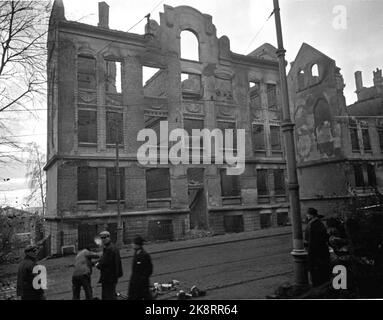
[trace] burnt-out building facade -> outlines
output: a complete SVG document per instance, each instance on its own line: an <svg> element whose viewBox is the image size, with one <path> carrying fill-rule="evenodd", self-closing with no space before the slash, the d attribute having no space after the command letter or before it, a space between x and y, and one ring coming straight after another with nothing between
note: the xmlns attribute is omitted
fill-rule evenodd
<svg viewBox="0 0 383 320"><path fill-rule="evenodd" d="M381 124L382 106L382 88L381 71L374 72L374 87L364 89L360 72L355 72L358 101L348 107L343 94L344 84L342 75L334 60L304 42L291 66L288 77L291 115L295 123L295 130L298 173L302 210L304 214L307 207L316 207L324 216L340 215L349 210L352 198L364 199L376 195L376 189L383 191L383 173L382 169L383 161L383 133Z"/></svg>
<svg viewBox="0 0 383 320"><path fill-rule="evenodd" d="M62 1L55 0L51 16L48 41L48 138L46 232L51 235L53 252L60 252L64 246L73 246L77 250L90 243L99 231L108 228L114 235L117 225L117 200L115 162L117 144L119 148L121 214L123 225L124 242L128 242L134 235L139 234L150 240L173 239L183 238L191 229L205 229L217 233L248 231L284 224L288 221L288 207L285 184L285 164L280 130L281 118L278 64L273 46L266 44L248 55L235 54L230 49L230 40L225 36L218 38L211 16L186 6L172 7L165 5L159 22L148 20L143 35L109 29L108 4L99 2L99 24L95 26L66 20ZM158 132L162 121L167 121L170 129L183 128L193 140L192 129L245 129L244 143L246 160L244 172L240 175L227 175L227 164L182 164L162 163L143 165L137 161L137 151L143 143L136 138L141 129L150 128ZM181 57L182 34L186 31L194 33L198 47L198 58L193 61ZM151 76L143 81L149 69Z"/></svg>

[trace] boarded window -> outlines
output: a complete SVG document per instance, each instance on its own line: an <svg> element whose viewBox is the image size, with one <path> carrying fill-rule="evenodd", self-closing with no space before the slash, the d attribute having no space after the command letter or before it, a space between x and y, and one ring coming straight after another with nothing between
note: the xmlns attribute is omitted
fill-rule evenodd
<svg viewBox="0 0 383 320"><path fill-rule="evenodd" d="M116 169L114 168L108 168L106 169L107 179L107 200L117 200L117 196L116 175ZM119 168L120 176L120 199L124 200L125 180L125 172L124 168Z"/></svg>
<svg viewBox="0 0 383 320"><path fill-rule="evenodd" d="M253 124L253 140L254 150L265 150L265 145L264 126L261 124Z"/></svg>
<svg viewBox="0 0 383 320"><path fill-rule="evenodd" d="M268 108L276 108L277 106L277 96L276 85L274 84L267 84L267 94Z"/></svg>
<svg viewBox="0 0 383 320"><path fill-rule="evenodd" d="M228 130L228 134L230 134L230 130L232 130L233 138L233 149L237 150L237 144L236 127L236 123L234 122L230 122L218 121L218 130L219 128L222 132L223 138L223 144L225 149L230 146L226 146L226 142L225 138L226 134L226 129Z"/></svg>
<svg viewBox="0 0 383 320"><path fill-rule="evenodd" d="M363 174L363 169L361 165L357 164L355 165L353 165L355 181L355 186L358 187L363 187L365 186Z"/></svg>
<svg viewBox="0 0 383 320"><path fill-rule="evenodd" d="M285 185L285 181L284 170L282 169L278 169L274 170L274 185L275 195L285 195L286 191Z"/></svg>
<svg viewBox="0 0 383 320"><path fill-rule="evenodd" d="M223 169L220 171L221 181L221 193L223 197L233 197L240 196L241 192L240 189L239 180L237 175L227 175L226 170L227 169Z"/></svg>
<svg viewBox="0 0 383 320"><path fill-rule="evenodd" d="M363 150L368 152L371 151L371 146L369 132L368 127L363 127L361 131L362 131L363 147L365 149Z"/></svg>
<svg viewBox="0 0 383 320"><path fill-rule="evenodd" d="M105 88L106 92L113 93L121 93L121 62L117 61L107 60L105 62Z"/></svg>
<svg viewBox="0 0 383 320"><path fill-rule="evenodd" d="M376 177L375 166L370 164L367 165L368 184L370 186L376 186Z"/></svg>
<svg viewBox="0 0 383 320"><path fill-rule="evenodd" d="M278 126L270 126L270 133L271 149L274 151L280 151L281 149L281 140L280 127Z"/></svg>
<svg viewBox="0 0 383 320"><path fill-rule="evenodd" d="M96 111L88 110L78 110L78 142L81 143L97 143L97 113Z"/></svg>
<svg viewBox="0 0 383 320"><path fill-rule="evenodd" d="M165 168L155 168L151 169L146 169L146 181L147 195L147 199L157 199L170 198L170 182L169 169Z"/></svg>
<svg viewBox="0 0 383 320"><path fill-rule="evenodd" d="M94 58L90 57L82 56L78 56L78 88L81 89L85 89L96 90L96 61Z"/></svg>
<svg viewBox="0 0 383 320"><path fill-rule="evenodd" d="M93 200L97 200L98 196L98 169L91 167L78 167L78 178L77 182L78 192L78 200L80 201Z"/></svg>
<svg viewBox="0 0 383 320"><path fill-rule="evenodd" d="M106 143L109 144L115 144L116 142L116 134L118 137L118 142L119 144L123 144L123 115L122 113L114 112L106 112L106 127L107 131L106 136Z"/></svg>
<svg viewBox="0 0 383 320"><path fill-rule="evenodd" d="M257 169L257 185L258 195L262 196L266 196L269 195L268 180L268 173L267 169Z"/></svg>

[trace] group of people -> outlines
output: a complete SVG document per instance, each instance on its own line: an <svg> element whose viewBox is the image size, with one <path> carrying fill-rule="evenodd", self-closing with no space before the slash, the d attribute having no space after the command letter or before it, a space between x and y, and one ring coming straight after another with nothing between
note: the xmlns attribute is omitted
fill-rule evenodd
<svg viewBox="0 0 383 320"><path fill-rule="evenodd" d="M109 231L104 231L99 234L103 245L103 249L102 253L93 252L88 248L81 250L76 256L72 278L73 300L80 300L81 287L84 290L86 299L93 299L91 279L93 265L100 270L100 280L103 300L117 300L116 286L119 278L123 277L123 270L119 250L111 240ZM309 208L307 212L308 223L305 232L305 245L308 252L308 268L310 272L312 285L318 286L329 281L331 276L329 247L328 244L329 237L326 228L320 219L318 212L315 208ZM128 299L135 300L146 300L151 299L150 286L149 280L153 271L153 267L150 255L143 249L144 239L138 235L133 241L134 253L132 265L132 269L128 293ZM28 246L25 250L25 259L19 264L17 284L17 294L23 300L40 300L45 299L44 290L34 288L33 281L36 275L33 271L37 259L38 251L38 247L34 246Z"/></svg>
<svg viewBox="0 0 383 320"><path fill-rule="evenodd" d="M72 282L73 300L80 300L81 287L83 289L87 300L94 299L91 281L92 270L94 266L100 270L101 296L102 300L117 300L116 286L119 278L123 277L123 270L119 250L111 240L109 231L102 231L100 236L103 246L103 253L93 252L88 248L82 250L76 255L72 277ZM150 277L153 271L153 267L150 255L143 249L144 240L141 236L136 236L133 241L134 254L133 258L131 275L128 292L128 299L133 300L148 300L152 298L150 291ZM32 280L37 276L32 272L37 263L38 246L28 246L25 250L25 259L19 264L17 283L17 295L23 300L41 300L45 299L44 290L35 288Z"/></svg>

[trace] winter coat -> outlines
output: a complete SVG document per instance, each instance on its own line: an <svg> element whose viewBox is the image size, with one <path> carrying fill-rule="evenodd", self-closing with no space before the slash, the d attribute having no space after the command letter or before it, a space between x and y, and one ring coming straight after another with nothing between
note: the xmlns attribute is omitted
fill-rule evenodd
<svg viewBox="0 0 383 320"><path fill-rule="evenodd" d="M118 279L123 275L121 260L119 251L117 247L113 243L109 243L109 244L105 246L103 250L103 254L97 266L100 270L100 276L99 283L117 283Z"/></svg>
<svg viewBox="0 0 383 320"><path fill-rule="evenodd" d="M44 294L44 290L40 288L41 289L35 289L33 286L33 281L37 274L33 274L33 269L36 265L36 261L32 257L26 256L20 264L19 263L17 278L17 296L20 296L22 300L45 300Z"/></svg>
<svg viewBox="0 0 383 320"><path fill-rule="evenodd" d="M132 270L129 287L129 299L136 300L146 299L150 299L151 297L149 289L150 284L149 279L153 271L153 267L150 255L142 249L136 252L133 258L132 266Z"/></svg>

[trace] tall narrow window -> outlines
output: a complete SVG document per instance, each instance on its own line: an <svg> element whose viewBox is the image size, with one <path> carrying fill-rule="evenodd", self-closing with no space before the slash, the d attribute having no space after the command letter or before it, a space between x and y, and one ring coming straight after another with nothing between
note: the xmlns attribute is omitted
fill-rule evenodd
<svg viewBox="0 0 383 320"><path fill-rule="evenodd" d="M159 199L170 198L170 182L169 169L165 168L155 168L151 169L146 169L146 181L147 195L147 199Z"/></svg>
<svg viewBox="0 0 383 320"><path fill-rule="evenodd" d="M363 173L363 169L362 165L358 164L354 164L356 165L353 165L355 181L355 186L358 187L363 187L365 186Z"/></svg>
<svg viewBox="0 0 383 320"><path fill-rule="evenodd" d="M266 149L265 146L265 141L264 128L263 124L253 124L253 131L252 129L253 135L253 141L254 149L255 151L260 150L262 151Z"/></svg>
<svg viewBox="0 0 383 320"><path fill-rule="evenodd" d="M193 136L193 131L191 130L195 129L202 130L204 127L204 121L201 119L188 119L186 118L182 121L184 121L184 130L188 133L189 139L189 148L191 148L198 144L201 149L203 145L202 146L203 138L200 136Z"/></svg>
<svg viewBox="0 0 383 320"><path fill-rule="evenodd" d="M377 128L378 135L379 139L379 144L381 152L383 152L383 126L382 128L381 126Z"/></svg>
<svg viewBox="0 0 383 320"><path fill-rule="evenodd" d="M349 126L351 141L352 151L354 152L358 152L360 151L360 147L359 143L358 134L357 124L355 121L351 120L350 119Z"/></svg>
<svg viewBox="0 0 383 320"><path fill-rule="evenodd" d="M253 109L261 109L261 105L260 88L260 83L258 82L250 82L249 85L249 90L250 104L250 108Z"/></svg>
<svg viewBox="0 0 383 320"><path fill-rule="evenodd" d="M371 146L369 132L368 126L364 125L361 129L362 132L363 148L365 152L370 152L372 151Z"/></svg>
<svg viewBox="0 0 383 320"><path fill-rule="evenodd" d="M226 170L227 169L221 169L220 173L221 179L221 193L223 197L233 197L240 196L241 193L239 184L239 180L237 175L227 175Z"/></svg>
<svg viewBox="0 0 383 320"><path fill-rule="evenodd" d="M281 140L280 127L278 126L270 126L270 135L271 149L274 151L280 151L281 149Z"/></svg>
<svg viewBox="0 0 383 320"><path fill-rule="evenodd" d="M226 131L229 135L232 131L233 135L233 147L232 147L235 151L237 148L237 142L236 127L236 123L234 122L218 121L217 126L222 132L223 138L223 143L224 149L228 148L229 146L226 145L226 139L225 141Z"/></svg>
<svg viewBox="0 0 383 320"><path fill-rule="evenodd" d="M81 89L85 89L96 90L96 61L95 59L91 57L83 56L79 55L78 58L78 72L77 76L78 80L78 88Z"/></svg>
<svg viewBox="0 0 383 320"><path fill-rule="evenodd" d="M371 164L367 164L367 169L368 181L368 185L371 186L376 186L376 177L375 166Z"/></svg>
<svg viewBox="0 0 383 320"><path fill-rule="evenodd" d="M78 142L81 143L97 143L97 112L93 110L80 110L82 109L78 110Z"/></svg>
<svg viewBox="0 0 383 320"><path fill-rule="evenodd" d="M199 43L198 39L194 33L190 31L186 30L183 30L180 35L181 41L180 45L181 51L181 58L184 59L196 61L199 61Z"/></svg>
<svg viewBox="0 0 383 320"><path fill-rule="evenodd" d="M91 167L78 167L77 184L78 201L93 201L97 200L98 196L98 169Z"/></svg>
<svg viewBox="0 0 383 320"><path fill-rule="evenodd" d="M305 74L304 70L300 70L298 73L297 77L298 83L298 90L303 90L305 86Z"/></svg>
<svg viewBox="0 0 383 320"><path fill-rule="evenodd" d="M120 93L122 92L121 83L121 62L117 61L107 60L105 60L105 88L106 92L111 93Z"/></svg>
<svg viewBox="0 0 383 320"><path fill-rule="evenodd" d="M269 195L268 178L268 170L266 169L257 169L257 185L258 195L261 196L267 196Z"/></svg>
<svg viewBox="0 0 383 320"><path fill-rule="evenodd" d="M319 69L318 64L314 64L311 69L312 76L315 77L319 78Z"/></svg>
<svg viewBox="0 0 383 320"><path fill-rule="evenodd" d="M123 114L118 112L106 112L106 143L109 144L115 144L117 138L119 144L123 144Z"/></svg>
<svg viewBox="0 0 383 320"><path fill-rule="evenodd" d="M117 200L116 178L116 169L114 168L108 168L106 169L107 177L107 200ZM120 171L120 199L124 201L125 180L125 172L124 168L120 168L119 173Z"/></svg>
<svg viewBox="0 0 383 320"><path fill-rule="evenodd" d="M285 182L284 170L282 169L277 169L275 170L274 171L274 187L275 195L285 195L286 191Z"/></svg>
<svg viewBox="0 0 383 320"><path fill-rule="evenodd" d="M274 84L267 84L267 94L268 108L272 109L276 109L277 107L277 96L276 85Z"/></svg>

